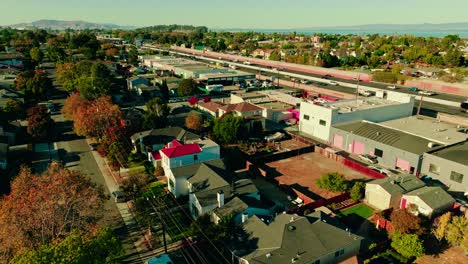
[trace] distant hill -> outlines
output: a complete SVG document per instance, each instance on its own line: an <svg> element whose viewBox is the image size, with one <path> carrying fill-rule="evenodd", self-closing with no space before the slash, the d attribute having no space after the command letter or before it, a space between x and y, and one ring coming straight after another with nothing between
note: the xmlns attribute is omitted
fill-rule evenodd
<svg viewBox="0 0 468 264"><path fill-rule="evenodd" d="M114 24L100 23L95 23L78 20L76 21L54 20L39 20L28 23L21 23L8 26L10 27L20 29L38 28L45 29L61 30L68 29L75 29L79 30L84 29L132 29L135 27L129 26L122 26Z"/></svg>
<svg viewBox="0 0 468 264"><path fill-rule="evenodd" d="M390 35L395 34L401 35L402 34L412 34L418 36L432 36L439 37L451 34L457 34L463 37L468 37L468 22L462 22L460 23L453 23L433 24L429 23L417 24L372 24L348 26L320 27L309 27L281 29L269 28L214 28L211 30L220 31L247 32L250 31L270 33L276 32L281 33L287 33L294 32L306 34L320 33L337 34L355 34L359 35L366 34L386 34Z"/></svg>

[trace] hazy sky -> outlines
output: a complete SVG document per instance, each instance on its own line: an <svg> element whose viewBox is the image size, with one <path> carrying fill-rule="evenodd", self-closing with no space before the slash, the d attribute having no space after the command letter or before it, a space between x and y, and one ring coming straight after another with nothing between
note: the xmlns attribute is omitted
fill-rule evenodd
<svg viewBox="0 0 468 264"><path fill-rule="evenodd" d="M40 19L79 20L94 22L141 26L164 24L181 24L204 25L214 28L232 27L251 28L282 28L328 26L338 26L383 23L433 23L468 22L468 0L324 0L15 0L0 0L0 25L5 25L23 22L29 22Z"/></svg>

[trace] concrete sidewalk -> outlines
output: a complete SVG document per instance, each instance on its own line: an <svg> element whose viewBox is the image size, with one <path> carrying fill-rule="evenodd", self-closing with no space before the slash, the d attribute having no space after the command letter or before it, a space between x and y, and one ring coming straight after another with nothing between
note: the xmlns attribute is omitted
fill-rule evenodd
<svg viewBox="0 0 468 264"><path fill-rule="evenodd" d="M132 241L137 252L137 258L132 258L132 263L144 263L149 254L148 254L150 250L147 246L146 241L144 235L129 208L127 203L116 203L119 212L128 230L129 234L129 240ZM92 151L93 156L105 180L106 185L110 193L117 191L119 187L114 178L113 173L107 165L105 159L100 156L97 151ZM93 143L88 139L86 139L88 144Z"/></svg>

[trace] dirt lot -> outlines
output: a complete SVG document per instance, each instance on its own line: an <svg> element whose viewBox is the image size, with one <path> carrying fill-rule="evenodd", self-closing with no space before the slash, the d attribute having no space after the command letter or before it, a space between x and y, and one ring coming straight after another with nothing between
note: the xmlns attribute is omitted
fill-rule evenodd
<svg viewBox="0 0 468 264"><path fill-rule="evenodd" d="M422 258L417 259L415 263L422 264L463 264L468 263L468 256L465 256L464 252L463 251L460 247L452 247L437 256L431 256L433 255L426 256L420 257Z"/></svg>
<svg viewBox="0 0 468 264"><path fill-rule="evenodd" d="M272 172L278 182L294 187L304 193L309 192L311 198L318 199L313 194L326 198L330 198L338 194L318 188L315 183L323 174L333 172L338 172L342 174L349 180L356 179L369 179L364 175L354 171L351 169L333 160L324 157L316 153L309 153L282 160L272 162L265 164L275 171Z"/></svg>

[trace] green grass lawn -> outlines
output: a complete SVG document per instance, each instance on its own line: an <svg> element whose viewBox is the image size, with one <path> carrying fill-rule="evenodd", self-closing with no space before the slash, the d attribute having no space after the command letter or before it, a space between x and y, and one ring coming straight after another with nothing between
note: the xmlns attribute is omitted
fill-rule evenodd
<svg viewBox="0 0 468 264"><path fill-rule="evenodd" d="M363 218L364 219L366 219L372 215L374 211L373 209L364 204L360 204L343 210L338 214L345 216L353 214L357 215Z"/></svg>

